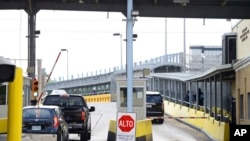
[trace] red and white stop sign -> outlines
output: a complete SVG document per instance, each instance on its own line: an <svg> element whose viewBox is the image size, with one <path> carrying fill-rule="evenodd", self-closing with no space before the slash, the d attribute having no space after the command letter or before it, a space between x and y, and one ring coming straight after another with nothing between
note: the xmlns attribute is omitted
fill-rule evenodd
<svg viewBox="0 0 250 141"><path fill-rule="evenodd" d="M122 115L118 120L118 125L119 129L123 132L130 132L133 128L134 130L135 124L135 120L129 115Z"/></svg>
<svg viewBox="0 0 250 141"><path fill-rule="evenodd" d="M116 141L135 141L136 137L135 133L136 129L136 113L131 113L133 112L128 113L118 112L117 115L117 127L116 125L117 129L116 136Z"/></svg>

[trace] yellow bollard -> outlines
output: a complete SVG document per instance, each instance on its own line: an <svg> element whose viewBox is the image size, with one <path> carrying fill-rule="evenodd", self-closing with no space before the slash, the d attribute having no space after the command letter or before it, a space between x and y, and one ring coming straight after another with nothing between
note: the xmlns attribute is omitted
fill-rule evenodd
<svg viewBox="0 0 250 141"><path fill-rule="evenodd" d="M8 113L7 132L7 141L21 141L22 139L22 116L23 98L23 72L21 68L16 67L16 69L14 81L9 83L8 92Z"/></svg>

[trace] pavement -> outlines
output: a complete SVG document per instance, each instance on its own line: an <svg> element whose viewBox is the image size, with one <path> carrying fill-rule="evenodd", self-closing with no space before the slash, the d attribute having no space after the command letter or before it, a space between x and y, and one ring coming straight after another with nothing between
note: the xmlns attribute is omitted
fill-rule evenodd
<svg viewBox="0 0 250 141"><path fill-rule="evenodd" d="M0 141L7 141L7 134L0 134ZM30 138L24 135L22 135L22 140L20 141L32 141Z"/></svg>

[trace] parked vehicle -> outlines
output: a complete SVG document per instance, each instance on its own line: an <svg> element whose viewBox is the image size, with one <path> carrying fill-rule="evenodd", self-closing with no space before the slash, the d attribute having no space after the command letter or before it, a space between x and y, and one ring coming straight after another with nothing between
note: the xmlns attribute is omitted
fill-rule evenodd
<svg viewBox="0 0 250 141"><path fill-rule="evenodd" d="M90 112L95 111L95 107L91 106L89 110L89 108L86 102L82 96L70 94L54 94L52 95L48 95L44 100L43 105L56 105L60 107L62 111L66 121L68 123L69 127L69 133L78 134L80 134L80 140L82 141L86 141L91 139L91 117Z"/></svg>
<svg viewBox="0 0 250 141"><path fill-rule="evenodd" d="M157 91L146 91L146 117L150 119L152 119L153 122L163 123L164 121L164 104L162 95Z"/></svg>
<svg viewBox="0 0 250 141"><path fill-rule="evenodd" d="M40 138L37 136L41 135L42 136L46 134L50 135L52 139L53 138L58 141L68 141L69 139L69 134L68 125L64 118L60 109L60 107L56 106L44 106L39 105L35 106L24 106L23 111L22 132L35 139L36 138Z"/></svg>

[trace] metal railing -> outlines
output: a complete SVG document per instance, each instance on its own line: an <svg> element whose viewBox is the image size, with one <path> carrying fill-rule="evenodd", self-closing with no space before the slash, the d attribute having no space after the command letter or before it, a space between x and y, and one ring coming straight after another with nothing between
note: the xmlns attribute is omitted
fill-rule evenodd
<svg viewBox="0 0 250 141"><path fill-rule="evenodd" d="M105 69L104 71L98 70L95 71L95 73L91 72L90 73L86 73L86 75L77 75L78 77L74 79L75 78L68 80L61 80L60 77L58 81L54 80L46 84L46 90L49 90L61 88L68 88L80 86L86 86L90 85L103 83L107 82L111 82L112 75L114 72L125 71L124 67L121 68L117 67L113 67L113 70L109 69ZM159 57L153 58L148 60L137 62L133 64L133 68L134 70L146 68L153 68L156 66L164 65L165 64L170 63L182 65L182 63L183 53L177 53L173 54L165 55Z"/></svg>

